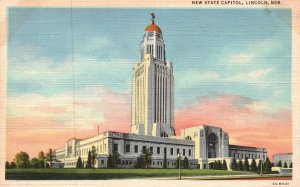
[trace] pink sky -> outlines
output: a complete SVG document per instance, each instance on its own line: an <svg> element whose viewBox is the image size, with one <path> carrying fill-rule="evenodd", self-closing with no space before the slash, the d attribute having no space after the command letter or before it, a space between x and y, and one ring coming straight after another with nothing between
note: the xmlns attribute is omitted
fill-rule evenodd
<svg viewBox="0 0 300 187"><path fill-rule="evenodd" d="M73 137L82 138L86 138L97 134L97 126L100 125L100 132L110 130L128 132L130 124L130 100L128 95L120 94L105 90L101 91L104 93L101 101L97 101L100 108L96 107L94 101L78 98L75 110L79 112L75 127L72 120L65 120L72 116L71 107L68 103L62 104L60 102L54 103L49 99L37 97L36 104L32 104L29 108L20 111L16 111L17 105L21 103L15 97L10 105L14 106L8 112L6 137L7 143L7 160L11 161L16 153L20 151L24 151L28 152L31 158L36 157L40 150L46 151L50 148L59 148L63 146L65 141ZM287 152L292 152L292 131L291 114L290 110L284 109L278 111L266 112L266 108L262 107L260 103L244 97L235 95L221 95L213 97L202 97L197 100L187 104L187 107L177 109L175 113L175 128L178 135L180 129L205 124L220 127L229 134L231 144L240 145L264 147L268 149L268 154L271 159L272 155L276 153ZM88 114L96 112L99 112L99 119L97 114L93 117ZM96 111L90 111L91 108Z"/></svg>

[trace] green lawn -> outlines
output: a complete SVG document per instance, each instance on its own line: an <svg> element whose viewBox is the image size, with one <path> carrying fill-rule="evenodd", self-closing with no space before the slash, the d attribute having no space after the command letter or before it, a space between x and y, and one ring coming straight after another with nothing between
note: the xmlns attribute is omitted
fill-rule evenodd
<svg viewBox="0 0 300 187"><path fill-rule="evenodd" d="M166 177L178 177L178 169L6 169L6 179L13 180L66 180L76 180L99 179L118 179L141 178ZM182 176L193 176L216 175L228 175L245 174L245 172L230 171L214 170L187 169L182 169Z"/></svg>

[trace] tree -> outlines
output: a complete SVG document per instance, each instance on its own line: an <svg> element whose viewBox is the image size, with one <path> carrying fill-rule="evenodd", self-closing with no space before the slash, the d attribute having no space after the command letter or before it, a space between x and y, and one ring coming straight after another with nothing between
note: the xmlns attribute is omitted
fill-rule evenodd
<svg viewBox="0 0 300 187"><path fill-rule="evenodd" d="M250 168L252 172L257 172L257 167L255 159L252 159L251 163Z"/></svg>
<svg viewBox="0 0 300 187"><path fill-rule="evenodd" d="M110 153L107 159L107 168L112 168L112 156Z"/></svg>
<svg viewBox="0 0 300 187"><path fill-rule="evenodd" d="M48 162L46 162L45 167L46 168L50 168L50 166Z"/></svg>
<svg viewBox="0 0 300 187"><path fill-rule="evenodd" d="M140 156L138 157L137 158L137 162L135 163L135 167L138 168L143 168L143 160L141 156Z"/></svg>
<svg viewBox="0 0 300 187"><path fill-rule="evenodd" d="M10 165L8 161L6 161L5 164L5 169L10 169Z"/></svg>
<svg viewBox="0 0 300 187"><path fill-rule="evenodd" d="M15 167L16 169L16 165L15 162L11 162L10 164L10 168L14 169Z"/></svg>
<svg viewBox="0 0 300 187"><path fill-rule="evenodd" d="M267 156L265 163L264 161L263 167L264 173L271 173L272 171L272 165L268 157Z"/></svg>
<svg viewBox="0 0 300 187"><path fill-rule="evenodd" d="M176 162L176 168L178 169L180 164L181 167L181 156L179 157L177 157Z"/></svg>
<svg viewBox="0 0 300 187"><path fill-rule="evenodd" d="M92 146L91 157L91 165L93 169L95 166L95 161L97 156L97 152L95 146Z"/></svg>
<svg viewBox="0 0 300 187"><path fill-rule="evenodd" d="M277 165L278 167L282 167L282 161L280 160Z"/></svg>
<svg viewBox="0 0 300 187"><path fill-rule="evenodd" d="M228 170L227 164L225 159L224 161L223 159L222 168L224 170Z"/></svg>
<svg viewBox="0 0 300 187"><path fill-rule="evenodd" d="M289 165L289 168L293 168L293 166L292 161Z"/></svg>
<svg viewBox="0 0 300 187"><path fill-rule="evenodd" d="M261 167L263 167L262 164L262 160L259 160L259 162L257 168L257 172L258 174L261 173Z"/></svg>
<svg viewBox="0 0 300 187"><path fill-rule="evenodd" d="M167 168L167 159L166 152L164 152L164 157L163 164L163 168Z"/></svg>
<svg viewBox="0 0 300 187"><path fill-rule="evenodd" d="M45 163L46 157L43 151L40 151L38 155L39 163L39 168L44 168L45 167Z"/></svg>
<svg viewBox="0 0 300 187"><path fill-rule="evenodd" d="M81 158L82 157L78 157L77 163L76 164L76 168L83 168L83 164Z"/></svg>
<svg viewBox="0 0 300 187"><path fill-rule="evenodd" d="M212 169L217 170L218 168L218 164L216 160L215 160L212 165Z"/></svg>
<svg viewBox="0 0 300 187"><path fill-rule="evenodd" d="M185 157L183 161L183 168L187 168L185 169L189 168L189 162L187 157L185 155Z"/></svg>
<svg viewBox="0 0 300 187"><path fill-rule="evenodd" d="M92 167L91 164L92 164L91 159L91 151L89 151L88 154L88 158L87 163L85 168L91 168Z"/></svg>
<svg viewBox="0 0 300 187"><path fill-rule="evenodd" d="M244 169L245 171L249 171L250 169L249 170L249 166L250 168L248 159L246 156L244 163Z"/></svg>
<svg viewBox="0 0 300 187"><path fill-rule="evenodd" d="M54 155L52 150L51 147L46 155L46 160L52 162L53 161Z"/></svg>
<svg viewBox="0 0 300 187"><path fill-rule="evenodd" d="M217 170L222 170L222 164L220 160L218 160L217 163Z"/></svg>
<svg viewBox="0 0 300 187"><path fill-rule="evenodd" d="M237 166L237 170L239 171L243 171L244 169L243 163L241 159L240 159Z"/></svg>
<svg viewBox="0 0 300 187"><path fill-rule="evenodd" d="M112 155L112 166L113 168L117 168L118 163L119 165L120 159L120 154L116 151L114 151Z"/></svg>
<svg viewBox="0 0 300 187"><path fill-rule="evenodd" d="M286 161L285 160L283 167L284 168L288 168Z"/></svg>
<svg viewBox="0 0 300 187"><path fill-rule="evenodd" d="M39 160L39 168L44 168L45 166L45 160Z"/></svg>
<svg viewBox="0 0 300 187"><path fill-rule="evenodd" d="M143 149L141 155L137 158L136 167L139 168L148 168L149 165L152 161L152 153L150 149L148 147L147 149Z"/></svg>
<svg viewBox="0 0 300 187"><path fill-rule="evenodd" d="M39 160L36 158L32 158L30 162L30 166L33 168L39 168L40 164Z"/></svg>
<svg viewBox="0 0 300 187"><path fill-rule="evenodd" d="M21 151L22 152L17 153L15 157L16 164L17 168L28 168L30 165L29 159L29 155L25 152Z"/></svg>
<svg viewBox="0 0 300 187"><path fill-rule="evenodd" d="M238 170L237 169L237 163L235 158L233 158L231 165L231 169L234 171Z"/></svg>

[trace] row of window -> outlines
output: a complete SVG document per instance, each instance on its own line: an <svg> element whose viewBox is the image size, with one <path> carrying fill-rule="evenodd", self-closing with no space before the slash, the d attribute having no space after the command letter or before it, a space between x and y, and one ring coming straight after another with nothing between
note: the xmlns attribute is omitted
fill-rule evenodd
<svg viewBox="0 0 300 187"><path fill-rule="evenodd" d="M167 122L167 110L166 105L167 107L167 102L169 94L167 92L167 77L158 75L155 75L154 86L154 110L155 108L154 115L154 122L165 123ZM155 72L159 70L158 65L155 65Z"/></svg>
<svg viewBox="0 0 300 187"><path fill-rule="evenodd" d="M144 97L145 93L144 86L145 81L143 77L140 78L136 80L136 86L137 84L135 91L136 99L136 103L135 108L136 106L135 112L135 116L136 124L139 123L143 123L144 115L144 108L145 101Z"/></svg>
<svg viewBox="0 0 300 187"><path fill-rule="evenodd" d="M238 153L230 153L230 157L232 157L240 159L246 159L244 158L253 159L260 159L261 157L261 156L259 153L258 155L254 154ZM263 155L263 159L265 159L265 155Z"/></svg>
<svg viewBox="0 0 300 187"><path fill-rule="evenodd" d="M175 149L176 148L170 148L169 151L169 155L174 155L176 149L176 155L181 154L179 148ZM192 151L191 149L185 150L187 149L182 149L182 155L185 157L187 152L189 157L190 156L192 155ZM126 144L125 148L125 152L128 153L132 152L131 151L131 146L130 144ZM162 151L161 147L156 147L156 154L160 154L162 153L161 149ZM134 145L134 153L138 153L139 147L138 145ZM118 151L118 144L114 144L113 151ZM154 155L154 150L153 146L150 146L149 148L152 154L153 153ZM163 148L163 152L164 154L168 154L167 149L168 148ZM143 150L147 148L146 146L142 146L142 150Z"/></svg>
<svg viewBox="0 0 300 187"><path fill-rule="evenodd" d="M121 165L125 165L124 166L128 165L129 166L135 164L130 160L122 160L117 164ZM149 164L152 166L162 166L163 164L163 162L161 161L153 161ZM176 166L177 163L175 162L167 162L167 166ZM195 166L198 164L196 163L189 163L190 166ZM101 160L101 165L104 165L105 163L105 161L103 160Z"/></svg>
<svg viewBox="0 0 300 187"><path fill-rule="evenodd" d="M76 166L76 163L75 162L71 162L69 163L65 163L65 166Z"/></svg>
<svg viewBox="0 0 300 187"><path fill-rule="evenodd" d="M162 46L160 46L156 45L156 50L157 58L161 60L163 60L163 50Z"/></svg>
<svg viewBox="0 0 300 187"><path fill-rule="evenodd" d="M149 54L153 55L153 44L149 44L151 45L147 45L147 54Z"/></svg>
<svg viewBox="0 0 300 187"><path fill-rule="evenodd" d="M162 46L156 45L156 58L161 59L159 60L164 60L165 58L164 59L165 53L165 51L164 51ZM151 55L154 56L154 48L153 44L150 44L146 46L146 53ZM143 55L142 53L142 57L143 59ZM143 52L143 49L142 50Z"/></svg>
<svg viewBox="0 0 300 187"><path fill-rule="evenodd" d="M81 148L81 149L77 151L77 155L87 155L89 151L92 151L92 146L88 148ZM101 153L106 152L106 145L105 143L103 147L102 145L95 146L96 150L97 153Z"/></svg>

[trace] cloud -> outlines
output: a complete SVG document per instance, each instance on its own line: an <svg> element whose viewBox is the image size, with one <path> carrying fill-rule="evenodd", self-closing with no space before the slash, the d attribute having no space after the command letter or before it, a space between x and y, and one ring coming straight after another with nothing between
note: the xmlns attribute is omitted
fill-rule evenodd
<svg viewBox="0 0 300 187"><path fill-rule="evenodd" d="M24 150L28 151L31 155L36 155L39 150L44 150L50 148L57 148L58 145L63 146L63 142L71 137L84 138L97 134L97 126L99 125L101 132L109 130L127 132L130 125L130 100L129 93L118 93L101 86L89 86L76 91L74 95L69 92L62 94L50 96L44 96L36 94L28 94L20 96L14 96L8 97L7 112L7 145L18 145L16 146L8 146L7 153L7 157L11 159L17 151Z"/></svg>
<svg viewBox="0 0 300 187"><path fill-rule="evenodd" d="M203 71L195 69L194 70L190 70L184 71L184 74L175 74L176 84L177 85L182 89L183 88L188 88L193 87L198 84L204 82L209 82L216 81L220 79L220 75L218 72L210 71Z"/></svg>
<svg viewBox="0 0 300 187"><path fill-rule="evenodd" d="M250 63L254 58L254 56L250 54L244 53L240 53L238 54L234 54L230 56L229 55L229 60L227 60L231 63L236 64L243 64Z"/></svg>
<svg viewBox="0 0 300 187"><path fill-rule="evenodd" d="M264 79L273 71L273 68L267 68L263 69L258 69L251 71L239 73L228 77L224 79L225 81L230 82L237 82L254 83L264 83Z"/></svg>
<svg viewBox="0 0 300 187"><path fill-rule="evenodd" d="M132 65L136 62L124 59L98 59L94 57L84 56L77 54L75 58L68 56L63 59L57 60L47 57L39 57L29 53L28 54L11 57L9 61L8 78L8 82L9 88L13 90L13 94L21 95L25 93L53 94L57 94L73 90L73 84L81 87L91 85L97 85L108 86L115 91L128 92L131 86L131 79L130 75L132 70ZM26 89L22 89L21 85L26 85Z"/></svg>
<svg viewBox="0 0 300 187"><path fill-rule="evenodd" d="M269 157L275 153L282 152L291 152L292 148L292 132L291 111L288 109L281 109L270 113L268 109L269 106L266 103L237 95L216 95L214 96L201 97L197 100L193 100L185 107L176 110L175 115L175 126L177 133L181 129L206 124L220 127L229 133L231 144L266 147L268 150Z"/></svg>
<svg viewBox="0 0 300 187"><path fill-rule="evenodd" d="M249 78L255 79L262 78L266 76L272 72L273 70L272 68L269 68L265 69L261 69L253 71L248 74L249 76Z"/></svg>
<svg viewBox="0 0 300 187"><path fill-rule="evenodd" d="M232 65L244 65L248 64L255 63L257 59L266 57L272 52L279 47L280 47L280 43L278 40L274 39L267 39L260 41L256 41L248 43L245 47L237 49L241 52L239 52L231 53L227 55L227 61Z"/></svg>

